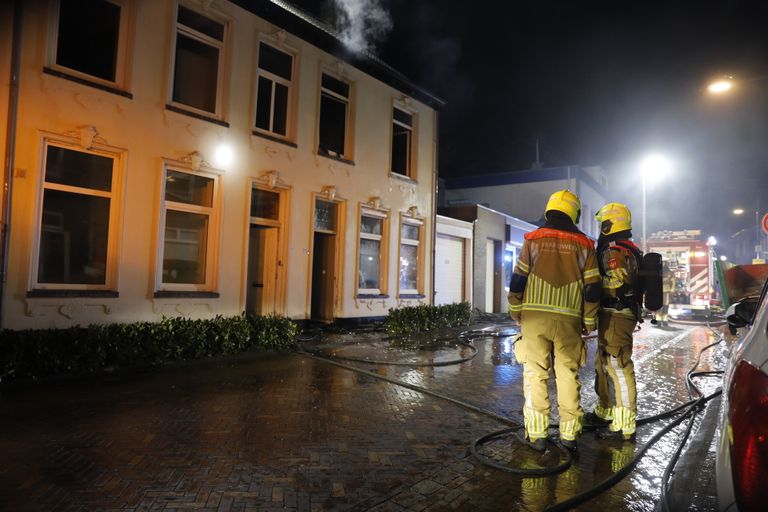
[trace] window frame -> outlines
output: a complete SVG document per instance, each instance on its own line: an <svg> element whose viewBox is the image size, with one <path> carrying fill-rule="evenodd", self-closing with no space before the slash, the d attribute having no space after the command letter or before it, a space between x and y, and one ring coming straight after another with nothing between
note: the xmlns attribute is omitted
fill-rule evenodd
<svg viewBox="0 0 768 512"><path fill-rule="evenodd" d="M317 122L315 152L321 156L351 163L354 159L353 157L354 153L353 149L354 139L353 135L354 131L354 108L355 86L353 81L339 73L335 73L327 69L321 69L319 79L319 90L317 109ZM334 155L327 151L322 151L320 147L321 136L320 136L322 121L321 117L322 111L322 100L324 95L346 104L345 115L344 150L343 154ZM322 83L323 75L327 75L331 78L344 83L348 86L349 90L348 97L344 97L334 91L325 88Z"/></svg>
<svg viewBox="0 0 768 512"><path fill-rule="evenodd" d="M195 169L186 163L170 160L164 160L160 176L160 188L158 224L154 284L155 292L216 292L218 285L218 276L221 230L222 188L221 179L224 171L205 166ZM209 217L207 238L205 278L203 283L163 283L163 275L166 221L166 216L169 209L173 211L200 214L207 214ZM213 190L211 206L208 207L165 200L167 171L183 173L213 179ZM171 208L167 207L170 202Z"/></svg>
<svg viewBox="0 0 768 512"><path fill-rule="evenodd" d="M115 89L129 94L130 89L133 54L132 50L134 39L134 24L135 0L103 0L109 3L117 5L121 8L117 46L115 57L115 77L114 81L109 80L69 67L57 63L59 26L61 7L61 0L54 0L49 11L49 23L46 65L48 69L79 81L99 85L108 90Z"/></svg>
<svg viewBox="0 0 768 512"><path fill-rule="evenodd" d="M401 179L417 181L417 140L418 112L403 101L395 100L392 105L390 128L389 174ZM406 175L393 170L394 161L392 157L394 146L394 126L396 124L410 130L410 141L409 153L406 160L407 164ZM395 119L395 110L399 110L404 113L411 116L412 120L410 127Z"/></svg>
<svg viewBox="0 0 768 512"><path fill-rule="evenodd" d="M355 288L357 296L386 296L388 288L388 260L389 220L390 218L389 211L385 209L375 208L361 204L359 208L358 217L355 268ZM374 240L379 242L379 288L361 288L359 280L360 272L361 240ZM362 233L362 225L363 217L367 217L381 220L381 234L377 235L369 233Z"/></svg>
<svg viewBox="0 0 768 512"><path fill-rule="evenodd" d="M399 297L408 296L423 296L424 292L424 248L425 222L423 218L419 217L415 217L401 213L400 220L398 238L398 275L397 284ZM402 267L400 252L403 245L416 246L417 248L416 265L417 273L415 289L405 289L401 288L400 277L400 271ZM404 238L402 233L404 225L415 227L418 229L418 240Z"/></svg>
<svg viewBox="0 0 768 512"><path fill-rule="evenodd" d="M253 89L253 103L252 128L254 134L277 138L287 142L295 142L295 136L296 124L295 120L296 104L296 97L298 89L298 50L285 44L263 35L257 40L256 67L256 74ZM275 83L280 83L288 88L286 112L286 134L282 135L272 130L256 127L256 120L258 113L259 78L263 76L272 81L272 87L270 121L270 125L274 126ZM291 69L291 80L289 81L259 67L259 61L262 43L275 50L290 56L292 60Z"/></svg>
<svg viewBox="0 0 768 512"><path fill-rule="evenodd" d="M126 155L126 150L95 143L89 148L85 148L74 138L60 136L52 133L43 132L41 141L40 172L37 192L35 230L32 247L31 262L29 273L29 290L40 291L117 291L119 279L120 244L123 206L122 201L124 182ZM45 190L48 189L99 197L108 197L110 201L105 277L104 284L46 283L39 282L39 258L40 254ZM112 176L109 193L75 186L46 182L46 173L48 150L50 145L71 151L92 154L113 159ZM87 193L88 189L96 193Z"/></svg>
<svg viewBox="0 0 768 512"><path fill-rule="evenodd" d="M180 111L189 113L204 119L212 119L222 122L226 119L225 107L228 100L228 76L230 49L231 20L222 14L211 9L202 10L197 5L192 5L188 2L178 2L175 7L171 34L172 38L168 87L168 106ZM215 112L211 112L183 103L175 101L173 97L174 91L178 39L180 34L199 42L217 48L219 55L216 82L216 89ZM178 19L178 6L183 7L194 12L198 15L223 25L223 36L221 41L181 24Z"/></svg>

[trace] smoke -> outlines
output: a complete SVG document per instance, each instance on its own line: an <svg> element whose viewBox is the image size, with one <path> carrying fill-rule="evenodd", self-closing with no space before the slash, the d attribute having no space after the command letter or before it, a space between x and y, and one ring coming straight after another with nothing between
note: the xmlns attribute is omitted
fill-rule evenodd
<svg viewBox="0 0 768 512"><path fill-rule="evenodd" d="M376 45L384 39L392 29L393 25L389 12L381 5L380 0L332 0L336 7L335 29L340 33L342 39L349 48L358 52L363 51L374 52Z"/></svg>

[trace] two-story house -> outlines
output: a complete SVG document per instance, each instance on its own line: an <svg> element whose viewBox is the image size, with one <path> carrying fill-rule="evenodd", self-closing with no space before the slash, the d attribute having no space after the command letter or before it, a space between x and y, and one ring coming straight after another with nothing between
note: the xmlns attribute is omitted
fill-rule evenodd
<svg viewBox="0 0 768 512"><path fill-rule="evenodd" d="M384 316L390 307L432 300L438 108L444 103L369 53L352 51L328 27L282 0L29 0L0 6L0 153L5 164L2 221L7 228L2 246L2 328L36 328L159 319L163 316L209 317L216 314L277 313L296 319L330 320Z"/></svg>

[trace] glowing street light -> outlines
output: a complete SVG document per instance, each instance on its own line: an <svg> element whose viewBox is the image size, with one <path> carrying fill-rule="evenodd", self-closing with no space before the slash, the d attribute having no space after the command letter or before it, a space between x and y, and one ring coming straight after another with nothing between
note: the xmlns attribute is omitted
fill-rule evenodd
<svg viewBox="0 0 768 512"><path fill-rule="evenodd" d="M760 229L759 210L756 206L754 213L755 213L755 259L760 259ZM744 209L739 207L732 210L733 215L741 215L745 213Z"/></svg>
<svg viewBox="0 0 768 512"><path fill-rule="evenodd" d="M646 207L647 183L657 181L667 175L671 170L671 163L664 157L656 153L645 158L642 162L640 168L642 179L642 249L644 253L647 252L646 219Z"/></svg>
<svg viewBox="0 0 768 512"><path fill-rule="evenodd" d="M726 93L731 90L734 86L734 81L732 76L726 76L711 83L707 87L707 91L712 94L721 94Z"/></svg>

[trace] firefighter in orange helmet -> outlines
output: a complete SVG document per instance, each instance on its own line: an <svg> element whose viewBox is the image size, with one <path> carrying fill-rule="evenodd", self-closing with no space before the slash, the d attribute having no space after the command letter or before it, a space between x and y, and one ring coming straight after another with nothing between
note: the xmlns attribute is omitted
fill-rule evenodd
<svg viewBox="0 0 768 512"><path fill-rule="evenodd" d="M601 305L598 317L598 345L595 358L595 385L598 401L593 412L586 415L587 423L609 424L607 430L598 431L598 438L619 440L634 440L636 425L636 385L632 356L633 332L640 317L639 269L642 253L638 247L631 242L631 211L622 203L608 203L599 210L595 216L600 225L600 234L597 246L597 257L602 278L602 290Z"/></svg>
<svg viewBox="0 0 768 512"><path fill-rule="evenodd" d="M527 234L510 282L509 303L510 316L520 325L522 337L515 345L515 357L524 367L524 410L525 442L538 451L545 451L548 434L550 406L548 387L550 369L553 360L556 380L561 444L574 450L583 425L583 412L580 401L579 367L585 364L586 352L581 333L595 330L600 293L600 277L592 241L577 228L581 207L579 198L570 190L561 190L551 195L545 209L546 223L540 228Z"/></svg>

